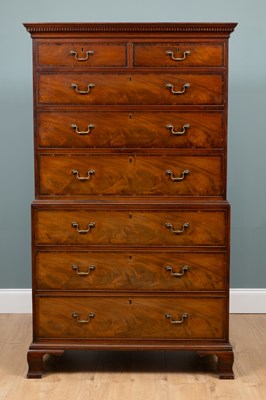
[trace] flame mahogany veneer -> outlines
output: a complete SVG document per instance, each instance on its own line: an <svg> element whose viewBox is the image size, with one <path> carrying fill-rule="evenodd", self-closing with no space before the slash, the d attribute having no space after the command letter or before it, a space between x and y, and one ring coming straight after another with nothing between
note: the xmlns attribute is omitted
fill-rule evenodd
<svg viewBox="0 0 266 400"><path fill-rule="evenodd" d="M217 371L220 378L233 378L233 352L229 340L229 259L230 207L226 199L228 73L228 39L236 24L224 23L25 23L26 28L33 40L34 113L35 149L35 199L32 205L32 238L33 340L28 352L28 378L41 378L44 370L43 359L44 354L62 355L65 350L194 350L201 356L217 355Z"/></svg>

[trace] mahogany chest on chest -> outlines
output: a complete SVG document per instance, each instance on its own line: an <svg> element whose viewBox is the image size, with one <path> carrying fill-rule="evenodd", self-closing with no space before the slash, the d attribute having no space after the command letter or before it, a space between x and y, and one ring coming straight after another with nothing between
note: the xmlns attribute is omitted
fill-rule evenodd
<svg viewBox="0 0 266 400"><path fill-rule="evenodd" d="M229 341L229 230L230 208L226 198L227 136L228 38L237 24L177 23L60 23L24 24L33 40L35 171L35 199L32 205L32 230L33 340L28 353L29 379L43 376L43 354L61 354L67 349L124 350L195 350L202 356L212 354L218 357L217 370L220 378L232 378L233 351Z"/></svg>

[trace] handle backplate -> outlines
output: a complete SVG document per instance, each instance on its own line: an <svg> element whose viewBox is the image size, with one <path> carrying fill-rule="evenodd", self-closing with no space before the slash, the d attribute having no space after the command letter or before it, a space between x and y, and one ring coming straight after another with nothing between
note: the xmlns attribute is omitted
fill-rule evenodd
<svg viewBox="0 0 266 400"><path fill-rule="evenodd" d="M173 225L171 223L167 223L165 224L166 228L170 229L172 233L176 234L180 234L184 233L187 228L189 227L189 223L187 221L186 224L185 222L180 230L178 229L174 229Z"/></svg>
<svg viewBox="0 0 266 400"><path fill-rule="evenodd" d="M85 319L80 319L79 314L77 312L73 312L72 315L73 318L77 320L78 323L82 324L86 324L90 322L92 318L96 317L94 316L96 315L92 312L91 311L88 315L88 319L84 320Z"/></svg>
<svg viewBox="0 0 266 400"><path fill-rule="evenodd" d="M94 54L94 51L92 50L85 51L87 52L85 54L87 55L84 57L80 57L78 56L78 52L77 52L73 50L72 51L71 49L70 54L74 56L74 58L78 61L84 61L88 60L89 56Z"/></svg>
<svg viewBox="0 0 266 400"><path fill-rule="evenodd" d="M183 56L181 57L176 57L174 56L174 52L170 50L167 50L166 53L172 60L177 61L181 61L185 60L187 56L191 54L190 50L186 50L183 52Z"/></svg>
<svg viewBox="0 0 266 400"><path fill-rule="evenodd" d="M85 181L90 180L91 175L95 174L95 170L92 169L87 171L87 176L83 177L85 176L79 176L79 171L77 170L72 170L72 174L75 176L76 176L77 179L81 181Z"/></svg>
<svg viewBox="0 0 266 400"><path fill-rule="evenodd" d="M85 234L89 233L91 229L95 227L95 222L91 222L87 225L88 227L89 228L82 230L84 229L79 229L79 224L76 222L72 222L72 224L71 224L73 228L76 228L76 231L81 234Z"/></svg>
<svg viewBox="0 0 266 400"><path fill-rule="evenodd" d="M71 124L71 128L79 135L86 135L90 133L91 131L95 126L94 124L90 124L88 125L88 129L85 131L80 131L77 125L75 124Z"/></svg>
<svg viewBox="0 0 266 400"><path fill-rule="evenodd" d="M79 89L79 85L75 83L71 83L71 88L72 88L79 94L86 95L84 94L88 94L92 91L90 90L95 87L94 83L89 83L87 86L87 90L81 90Z"/></svg>
<svg viewBox="0 0 266 400"><path fill-rule="evenodd" d="M173 172L170 170L166 170L165 172L166 174L171 176L171 180L176 181L180 181L184 180L184 178L191 172L187 169L185 169L180 176L175 176Z"/></svg>
<svg viewBox="0 0 266 400"><path fill-rule="evenodd" d="M190 128L190 124L184 124L181 131L176 131L174 130L174 126L170 124L168 124L167 123L166 128L170 130L171 134L176 135L174 136L179 136L184 135L189 128Z"/></svg>
<svg viewBox="0 0 266 400"><path fill-rule="evenodd" d="M189 314L185 312L186 313L181 314L180 319L178 320L174 320L171 314L166 312L165 317L169 319L172 324L176 324L179 325L183 323L189 316Z"/></svg>
<svg viewBox="0 0 266 400"><path fill-rule="evenodd" d="M165 269L169 272L170 272L171 275L178 278L178 277L182 277L189 269L189 266L188 265L184 265L181 269L181 272L173 272L173 268L170 266L166 266Z"/></svg>
<svg viewBox="0 0 266 400"><path fill-rule="evenodd" d="M188 88L190 88L190 84L188 83L186 83L182 85L182 89L180 90L174 90L174 85L170 84L172 83L167 83L166 86L166 88L168 88L172 94L176 95L180 95L185 93Z"/></svg>
<svg viewBox="0 0 266 400"><path fill-rule="evenodd" d="M81 272L83 271L79 271L79 267L77 265L73 264L72 266L72 270L76 272L79 276L86 276L90 274L91 272L92 271L96 269L95 265L90 265L87 269L87 271Z"/></svg>

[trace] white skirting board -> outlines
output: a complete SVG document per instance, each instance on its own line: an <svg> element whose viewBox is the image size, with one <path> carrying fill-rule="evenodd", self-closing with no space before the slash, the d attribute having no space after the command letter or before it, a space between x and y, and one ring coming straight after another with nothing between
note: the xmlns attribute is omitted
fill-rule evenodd
<svg viewBox="0 0 266 400"><path fill-rule="evenodd" d="M266 289L245 289L230 289L230 313L266 313ZM31 302L31 289L0 289L0 313L31 313L32 309Z"/></svg>

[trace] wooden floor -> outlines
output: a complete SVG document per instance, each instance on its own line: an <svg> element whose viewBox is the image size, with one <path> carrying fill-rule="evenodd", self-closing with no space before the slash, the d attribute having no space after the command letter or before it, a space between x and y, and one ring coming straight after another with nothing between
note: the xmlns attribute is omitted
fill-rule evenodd
<svg viewBox="0 0 266 400"><path fill-rule="evenodd" d="M0 400L114 400L251 400L266 400L266 314L250 315L239 315L235 314L231 316L231 340L235 353L235 380L219 380L215 373L215 362L211 359L201 359L193 353L169 352L67 352L61 357L48 357L45 361L46 372L42 380L27 380L25 376L27 372L26 354L31 338L31 316L27 314L0 314Z"/></svg>

